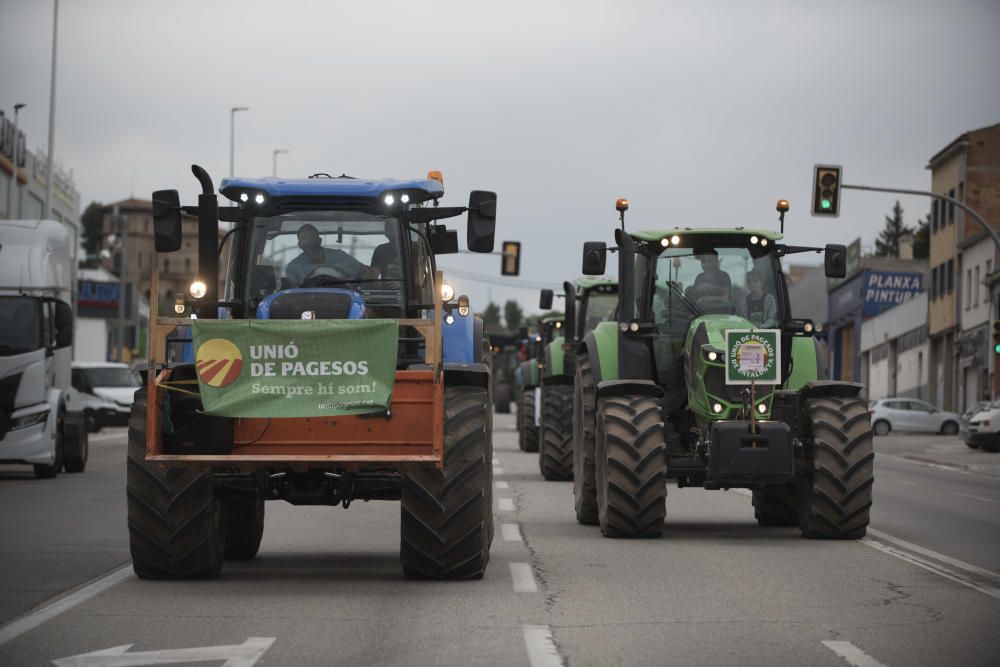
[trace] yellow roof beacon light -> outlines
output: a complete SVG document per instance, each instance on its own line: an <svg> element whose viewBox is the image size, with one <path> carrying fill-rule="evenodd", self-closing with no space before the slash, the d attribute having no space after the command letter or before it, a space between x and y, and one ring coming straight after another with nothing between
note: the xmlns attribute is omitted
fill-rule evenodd
<svg viewBox="0 0 1000 667"><path fill-rule="evenodd" d="M629 206L629 202L627 198L620 198L616 200L616 210L620 212L628 211Z"/></svg>
<svg viewBox="0 0 1000 667"><path fill-rule="evenodd" d="M443 186L444 182L443 181L443 176L441 171L437 170L432 170L428 172L427 177L428 180L435 180L439 182Z"/></svg>
<svg viewBox="0 0 1000 667"><path fill-rule="evenodd" d="M789 204L788 200L784 199L778 199L776 206L776 210L781 213L787 212L789 209Z"/></svg>

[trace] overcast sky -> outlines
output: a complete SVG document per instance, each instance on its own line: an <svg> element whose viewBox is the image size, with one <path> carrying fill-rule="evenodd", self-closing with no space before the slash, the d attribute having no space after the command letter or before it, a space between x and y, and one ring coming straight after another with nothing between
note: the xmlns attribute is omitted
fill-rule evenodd
<svg viewBox="0 0 1000 667"><path fill-rule="evenodd" d="M270 176L273 150L280 147L279 175L298 178L318 171L367 177L422 177L430 168L444 171L447 204L462 204L470 189L494 189L499 195L497 238L523 241L522 282L559 284L578 275L583 240L612 240L615 197L630 198L629 228L688 226L776 226L775 199L790 199L785 236L791 243L872 242L893 202L890 195L846 192L837 221L813 219L808 212L813 163L842 163L847 183L929 189L928 158L964 131L1000 121L1000 1L652 2L628 1L504 2L249 2L64 0L60 3L55 151L58 163L73 171L84 206L176 186L189 204L198 190L188 166L199 162L218 181L229 172L229 108L248 105L236 122L236 172L246 176ZM14 102L26 103L19 120L31 150L47 147L52 0L1 0L0 10L0 106L10 117ZM453 274L452 282L477 304L517 297L530 310L537 306L537 292L475 282ZM500 258L460 256L441 259L441 267L498 277ZM927 199L903 198L904 218L912 225L930 209Z"/></svg>

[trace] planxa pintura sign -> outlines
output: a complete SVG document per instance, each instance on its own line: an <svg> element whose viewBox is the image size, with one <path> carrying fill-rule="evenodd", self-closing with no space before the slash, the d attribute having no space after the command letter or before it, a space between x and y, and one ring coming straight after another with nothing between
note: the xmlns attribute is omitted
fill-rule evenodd
<svg viewBox="0 0 1000 667"><path fill-rule="evenodd" d="M397 354L398 324L397 320L195 320L192 329L199 388L206 413L226 417L261 418L315 417L384 412L389 408L394 384Z"/></svg>
<svg viewBox="0 0 1000 667"><path fill-rule="evenodd" d="M911 299L923 290L923 273L915 272L894 272L865 270L862 283L863 315L876 315Z"/></svg>

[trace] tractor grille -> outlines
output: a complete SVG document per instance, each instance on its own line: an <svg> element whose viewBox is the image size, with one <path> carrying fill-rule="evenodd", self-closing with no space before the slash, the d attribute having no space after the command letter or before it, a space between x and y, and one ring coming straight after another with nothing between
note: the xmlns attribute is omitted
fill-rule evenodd
<svg viewBox="0 0 1000 667"><path fill-rule="evenodd" d="M270 305L270 319L300 319L303 311L314 311L317 319L347 319L351 306L352 300L349 294L326 291L296 291L280 294L274 298Z"/></svg>
<svg viewBox="0 0 1000 667"><path fill-rule="evenodd" d="M738 403L742 401L742 392L746 385L726 385L725 380L725 368L713 366L706 371L704 379L706 391L710 394L733 403ZM755 398L758 403L767 397L772 391L772 387L768 385L758 385L755 392Z"/></svg>

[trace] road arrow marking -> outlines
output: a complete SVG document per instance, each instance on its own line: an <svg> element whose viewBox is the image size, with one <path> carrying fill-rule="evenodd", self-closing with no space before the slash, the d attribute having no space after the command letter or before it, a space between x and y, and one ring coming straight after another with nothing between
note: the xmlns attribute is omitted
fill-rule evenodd
<svg viewBox="0 0 1000 667"><path fill-rule="evenodd" d="M58 659L51 661L58 667L120 667L214 661L224 660L223 667L252 667L276 640L272 637L250 637L243 644L235 645L214 646L135 652L128 652L133 643Z"/></svg>

